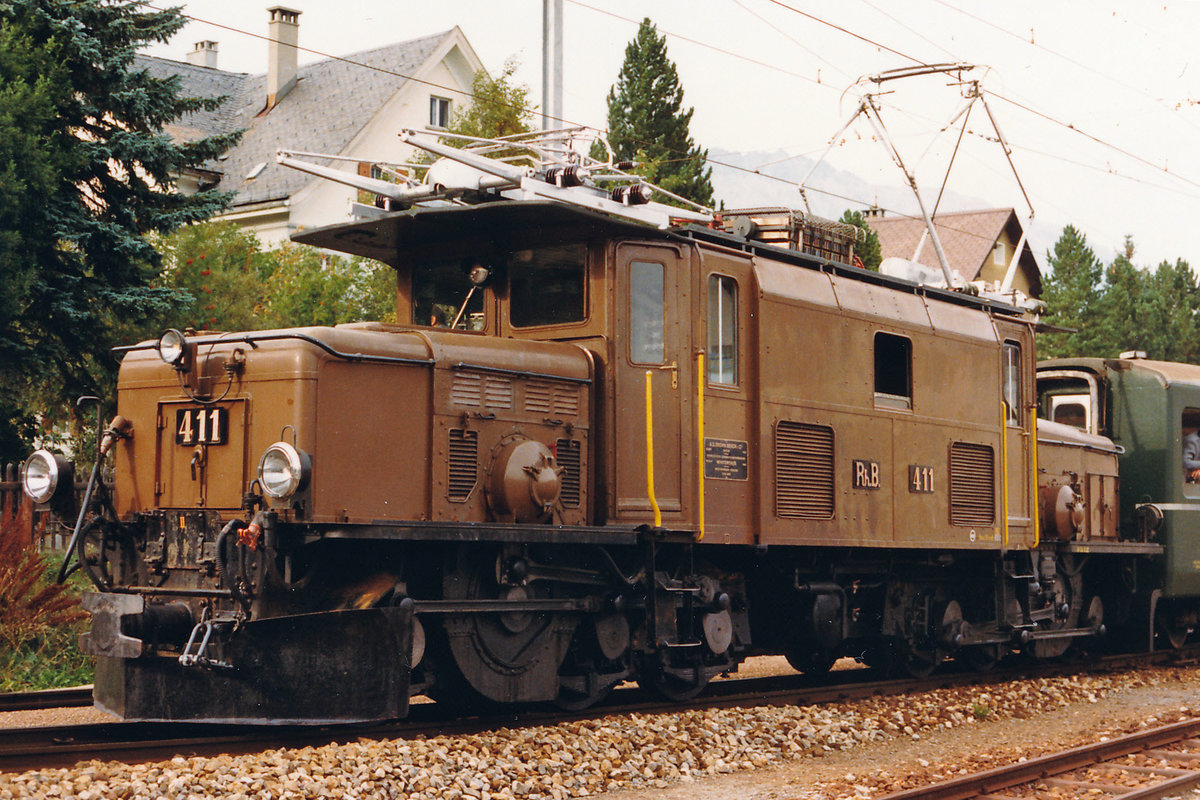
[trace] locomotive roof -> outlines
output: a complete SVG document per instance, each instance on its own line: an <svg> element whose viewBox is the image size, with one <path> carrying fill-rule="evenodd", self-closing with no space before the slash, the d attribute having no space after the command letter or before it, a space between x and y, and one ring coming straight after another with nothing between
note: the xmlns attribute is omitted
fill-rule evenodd
<svg viewBox="0 0 1200 800"><path fill-rule="evenodd" d="M470 230L511 248L527 247L547 239L623 235L645 239L658 238L704 242L813 269L819 269L878 285L1019 318L1024 316L1022 309L1001 302L929 286L920 286L909 281L803 253L796 250L756 241L728 232L692 225L662 230L579 207L552 201L520 200L440 207L419 207L383 214L373 219L336 224L294 233L291 238L296 242L374 259L395 266L404 250L445 241L459 240Z"/></svg>
<svg viewBox="0 0 1200 800"><path fill-rule="evenodd" d="M1200 386L1200 365L1135 358L1104 359L1100 358L1063 358L1041 361L1038 365L1038 369L1082 368L1102 375L1109 371L1137 370L1154 374L1166 385L1189 385Z"/></svg>

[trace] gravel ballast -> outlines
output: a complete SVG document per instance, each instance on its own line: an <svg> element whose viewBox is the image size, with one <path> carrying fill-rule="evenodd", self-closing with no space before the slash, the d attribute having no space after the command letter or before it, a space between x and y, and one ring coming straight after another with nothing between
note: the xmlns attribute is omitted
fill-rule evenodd
<svg viewBox="0 0 1200 800"><path fill-rule="evenodd" d="M71 768L0 775L0 799L24 797L96 798L282 798L286 797L409 798L425 800L536 800L586 796L623 789L631 796L658 792L680 782L691 784L700 779L791 763L890 742L916 741L942 731L967 730L1034 716L1077 704L1094 704L1112 696L1154 686L1200 683L1200 669L1148 669L1114 675L1034 679L982 687L942 689L898 697L884 697L813 707L774 707L694 710L658 715L629 715L464 736L372 741L235 756L176 758L170 761L136 766L90 761ZM874 788L848 780L846 796L870 796ZM839 796L833 789L821 797Z"/></svg>

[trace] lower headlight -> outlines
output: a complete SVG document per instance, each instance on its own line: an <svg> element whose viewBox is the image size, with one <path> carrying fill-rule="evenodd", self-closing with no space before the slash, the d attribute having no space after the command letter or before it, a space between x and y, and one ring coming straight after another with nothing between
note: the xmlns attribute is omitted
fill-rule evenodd
<svg viewBox="0 0 1200 800"><path fill-rule="evenodd" d="M41 449L30 455L22 466L21 477L24 492L36 503L42 504L50 502L61 483L70 483L70 464L60 456ZM64 482L64 477L69 478Z"/></svg>
<svg viewBox="0 0 1200 800"><path fill-rule="evenodd" d="M267 448L260 460L258 470L258 478L263 492L272 498L279 499L288 498L306 486L311 470L311 458L304 452L285 442L278 442Z"/></svg>

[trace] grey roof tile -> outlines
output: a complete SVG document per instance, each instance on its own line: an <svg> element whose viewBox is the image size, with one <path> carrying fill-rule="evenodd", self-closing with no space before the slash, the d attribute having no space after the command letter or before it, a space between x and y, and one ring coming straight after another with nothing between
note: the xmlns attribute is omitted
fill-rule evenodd
<svg viewBox="0 0 1200 800"><path fill-rule="evenodd" d="M250 75L222 71L159 58L138 57L155 75L180 74L184 94L196 96L231 96L218 111L189 115L168 131L183 138L246 129L241 141L213 167L224 174L219 189L237 192L234 206L288 198L315 178L276 164L274 158L278 148L334 154L340 153L389 98L402 87L452 31L446 32L299 67L297 84L268 113L263 113L266 99L266 74ZM259 163L267 165L252 180L246 178Z"/></svg>

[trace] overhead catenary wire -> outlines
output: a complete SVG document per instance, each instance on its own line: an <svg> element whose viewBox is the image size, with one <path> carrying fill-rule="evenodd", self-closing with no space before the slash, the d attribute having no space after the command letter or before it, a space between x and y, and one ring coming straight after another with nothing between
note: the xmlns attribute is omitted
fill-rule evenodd
<svg viewBox="0 0 1200 800"><path fill-rule="evenodd" d="M993 96L1074 132L1086 136L1102 146L1109 147L1139 162L1199 188L1200 183L1193 182L1178 174L1083 131L1076 127L1000 94L989 92ZM470 92L425 79L310 48L296 45L296 49L316 56L391 75L444 91L449 91L468 97L473 97ZM765 0L775 5L832 28L872 46L918 64L925 63L916 57L797 8L781 0ZM827 88L835 88L804 75L697 40L663 30L664 35L680 39L705 48ZM704 159L712 165L794 186L794 181L764 172L759 168L749 168L711 157ZM274 41L271 37L181 12L184 18L242 35L265 41ZM808 188L815 193L865 207L878 207L876 203L814 187ZM568 0L574 4L636 24L637 22L575 0ZM166 10L144 0L137 0L138 4L151 10L161 12ZM884 211L903 217L912 216L898 210L884 207ZM1107 172L1141 183L1146 183L1108 168ZM564 118L557 118L556 122L573 126L580 124ZM1069 163L1075 163L1067 159L1049 154L1042 154ZM525 112L532 111L531 107L510 107ZM681 154L685 158L700 158Z"/></svg>

